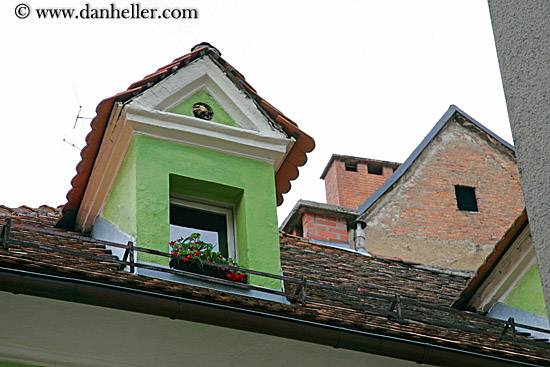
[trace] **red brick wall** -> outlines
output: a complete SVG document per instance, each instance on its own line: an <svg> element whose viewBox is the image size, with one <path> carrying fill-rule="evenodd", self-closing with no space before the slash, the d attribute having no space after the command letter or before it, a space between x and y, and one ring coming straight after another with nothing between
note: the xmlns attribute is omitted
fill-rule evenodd
<svg viewBox="0 0 550 367"><path fill-rule="evenodd" d="M367 227L366 241L367 250L381 255L394 256L440 266L475 270L525 206L516 163L512 153L494 141L487 141L484 134L467 125L461 127L456 121L449 124L413 164L392 190L388 192L372 207L363 218L367 223L377 223ZM458 210L454 185L474 187L479 212Z"/></svg>
<svg viewBox="0 0 550 367"><path fill-rule="evenodd" d="M393 173L392 167L383 167L383 175L368 174L368 167L366 163L357 163L357 172L345 170L345 161L335 160L324 177L327 203L330 204L348 207L356 209L386 181Z"/></svg>
<svg viewBox="0 0 550 367"><path fill-rule="evenodd" d="M348 237L347 226L345 221L346 220L320 214L312 213L305 213L302 218L303 236L308 238L336 242L348 242Z"/></svg>
<svg viewBox="0 0 550 367"><path fill-rule="evenodd" d="M400 220L390 228L389 235L405 235L413 232L418 236L425 236L443 240L459 238L483 245L494 245L525 206L516 165L498 156L498 152L467 144L467 138L463 137L458 141L449 144L448 149L442 149L431 157L429 166L414 178L414 185L410 185L404 190L400 200L394 203L394 207L400 211ZM475 187L478 208L479 212L458 211L454 185Z"/></svg>

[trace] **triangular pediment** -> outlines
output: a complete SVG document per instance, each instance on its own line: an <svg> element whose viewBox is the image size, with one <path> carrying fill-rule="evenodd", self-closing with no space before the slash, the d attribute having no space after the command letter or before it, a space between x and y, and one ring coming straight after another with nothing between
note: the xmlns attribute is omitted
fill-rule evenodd
<svg viewBox="0 0 550 367"><path fill-rule="evenodd" d="M68 202L63 211L63 227L89 231L102 207L132 142L137 137L147 137L163 142L174 143L191 148L198 148L270 164L274 169L277 205L282 204L282 195L290 190L290 182L298 177L298 168L307 162L306 153L312 151L315 145L311 137L299 129L297 125L259 95L238 71L225 61L218 50L207 43L202 43L192 48L191 52L176 59L140 80L133 83L126 90L103 100L96 109L97 113L91 123L92 130L87 138L87 144L83 149L78 171L72 182L72 187L67 196ZM193 108L198 104L208 106L214 114L212 119L204 119L194 114ZM182 148L169 144L165 145L171 149Z"/></svg>
<svg viewBox="0 0 550 367"><path fill-rule="evenodd" d="M285 134L278 129L246 94L236 86L233 82L207 55L182 68L172 75L135 98L129 103L129 108L142 109L150 112L157 111L161 120L163 114L171 114L171 121L177 121L177 116L182 116L179 123L184 124L191 118L204 125L206 129L212 124L219 124L234 128L246 130L265 136L276 138L288 138ZM195 115L193 109L197 104L206 106L214 113L211 119L200 118Z"/></svg>

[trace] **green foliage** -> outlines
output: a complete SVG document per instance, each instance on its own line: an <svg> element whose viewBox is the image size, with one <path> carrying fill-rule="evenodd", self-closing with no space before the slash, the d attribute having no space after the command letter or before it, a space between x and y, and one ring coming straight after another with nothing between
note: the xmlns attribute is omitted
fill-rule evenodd
<svg viewBox="0 0 550 367"><path fill-rule="evenodd" d="M235 260L231 258L226 258L219 252L213 251L214 245L201 241L199 233L194 233L186 238L180 237L182 238L170 242L171 252L172 255L181 256L180 261L197 263L202 270L203 268L203 261L204 261L231 266L240 267ZM231 280L237 280L241 281L246 278L246 274L238 271L234 271L229 269L221 268L221 270L226 272L227 278Z"/></svg>

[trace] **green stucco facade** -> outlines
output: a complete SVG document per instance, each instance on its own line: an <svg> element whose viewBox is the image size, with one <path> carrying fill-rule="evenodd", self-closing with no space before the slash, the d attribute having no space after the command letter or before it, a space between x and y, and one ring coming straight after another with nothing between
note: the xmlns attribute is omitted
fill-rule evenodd
<svg viewBox="0 0 550 367"><path fill-rule="evenodd" d="M103 208L102 216L110 222L116 225L119 229L135 238L137 236L136 213L136 149L133 141L126 153L125 157L119 171L113 187L110 192L109 197Z"/></svg>
<svg viewBox="0 0 550 367"><path fill-rule="evenodd" d="M547 313L543 291L539 272L538 265L534 264L518 283L505 299L504 303L507 305L542 316L547 317Z"/></svg>
<svg viewBox="0 0 550 367"><path fill-rule="evenodd" d="M206 104L211 107L211 108L214 113L213 117L211 121L220 123L225 125L237 127L238 126L228 113L226 112L206 90L202 89L195 93L184 101L172 108L169 112L177 114L185 115L190 116L194 116L192 110L195 103L201 102Z"/></svg>
<svg viewBox="0 0 550 367"><path fill-rule="evenodd" d="M234 214L238 263L243 267L280 275L280 256L276 209L276 199L273 166L268 163L199 148L168 142L153 138L136 135L133 139L103 210L102 216L120 229L137 238L137 246L168 252L169 232L169 213L170 195L184 196L232 206ZM251 276L250 282L257 285L280 289L280 282L263 277ZM139 253L138 261L168 265L168 259L148 254Z"/></svg>

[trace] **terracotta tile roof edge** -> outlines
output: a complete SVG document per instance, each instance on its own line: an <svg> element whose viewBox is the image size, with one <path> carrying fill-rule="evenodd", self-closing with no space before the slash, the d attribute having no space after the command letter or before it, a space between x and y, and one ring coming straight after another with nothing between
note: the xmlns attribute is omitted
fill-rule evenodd
<svg viewBox="0 0 550 367"><path fill-rule="evenodd" d="M67 202L63 209L63 214L78 211L99 151L104 132L113 106L115 102L125 102L161 81L166 77L193 61L206 55L210 57L223 67L225 72L243 83L243 87L253 99L272 120L279 124L288 136L294 137L296 141L277 173L275 178L276 184L277 204L281 205L283 201L282 195L290 190L290 181L298 178L298 167L304 165L307 160L306 154L314 150L315 142L311 137L299 129L295 123L257 94L255 90L244 80L244 76L225 61L214 47L206 45L195 49L189 53L176 59L171 63L146 76L141 80L131 84L129 89L101 101L96 108L97 115L91 121L91 130L86 139L86 145L81 152L81 159L76 168L77 172L71 181L72 187L67 194Z"/></svg>
<svg viewBox="0 0 550 367"><path fill-rule="evenodd" d="M26 205L22 205L16 208L8 207L4 205L0 205L0 216L14 215L19 216L29 216L45 215L51 217L55 217L61 215L61 206L56 207L52 207L47 205L42 205L37 208L34 208Z"/></svg>
<svg viewBox="0 0 550 367"><path fill-rule="evenodd" d="M514 241L528 224L528 218L526 209L524 209L521 214L517 217L509 228L497 243L492 251L487 256L482 265L480 265L472 278L468 283L464 289L453 303L452 307L461 309L465 309L470 299L495 268L499 261L509 248Z"/></svg>

